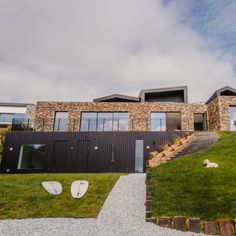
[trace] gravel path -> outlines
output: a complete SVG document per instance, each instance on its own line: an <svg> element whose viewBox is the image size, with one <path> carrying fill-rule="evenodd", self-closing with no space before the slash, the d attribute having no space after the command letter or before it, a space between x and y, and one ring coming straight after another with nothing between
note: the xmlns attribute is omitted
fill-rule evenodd
<svg viewBox="0 0 236 236"><path fill-rule="evenodd" d="M170 236L174 235L178 236L197 235L201 234L186 233L164 228L159 227L151 223L145 222L145 174L131 174L126 176L121 176L115 185L108 197L97 219L82 219L60 218L35 219L13 220L4 220L0 221L0 236L7 236L15 235L20 236L29 236L33 235L38 236L45 236L50 235L54 236L87 235L105 236L112 235L130 235L135 236L142 235L153 236L151 235L160 236Z"/></svg>

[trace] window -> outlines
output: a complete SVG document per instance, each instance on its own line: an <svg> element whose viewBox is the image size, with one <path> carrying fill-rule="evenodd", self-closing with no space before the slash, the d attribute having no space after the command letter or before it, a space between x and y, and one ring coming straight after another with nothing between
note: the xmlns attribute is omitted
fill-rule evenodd
<svg viewBox="0 0 236 236"><path fill-rule="evenodd" d="M95 112L83 112L82 114L82 118L80 130L83 131L96 131L97 123L97 113Z"/></svg>
<svg viewBox="0 0 236 236"><path fill-rule="evenodd" d="M122 112L116 112L112 114L114 115L113 118L113 131L127 131L128 129L128 113Z"/></svg>
<svg viewBox="0 0 236 236"><path fill-rule="evenodd" d="M46 145L42 144L23 144L25 145L21 145L20 154L18 164L18 169L43 169L43 165L45 156L45 149Z"/></svg>
<svg viewBox="0 0 236 236"><path fill-rule="evenodd" d="M166 113L167 117L167 130L170 131L180 131L181 129L181 113L179 112L168 112Z"/></svg>
<svg viewBox="0 0 236 236"><path fill-rule="evenodd" d="M180 112L154 112L152 113L151 114L151 131L172 131L181 130L181 116Z"/></svg>
<svg viewBox="0 0 236 236"><path fill-rule="evenodd" d="M54 131L68 131L68 112L55 112L54 128Z"/></svg>
<svg viewBox="0 0 236 236"><path fill-rule="evenodd" d="M151 113L151 131L166 131L166 113L162 113L156 112L158 113Z"/></svg>
<svg viewBox="0 0 236 236"><path fill-rule="evenodd" d="M113 114L114 113L107 113L103 112L105 113L98 113L97 124L97 131L112 131Z"/></svg>
<svg viewBox="0 0 236 236"><path fill-rule="evenodd" d="M232 131L236 131L236 106L231 106L229 107L230 115L230 130Z"/></svg>
<svg viewBox="0 0 236 236"><path fill-rule="evenodd" d="M25 114L23 113L0 113L0 123L3 124L12 124L13 120L21 120L21 121L25 119Z"/></svg>
<svg viewBox="0 0 236 236"><path fill-rule="evenodd" d="M128 113L126 112L82 112L81 121L80 131L127 131L128 129Z"/></svg>
<svg viewBox="0 0 236 236"><path fill-rule="evenodd" d="M199 131L207 130L207 120L206 113L194 113L194 130Z"/></svg>

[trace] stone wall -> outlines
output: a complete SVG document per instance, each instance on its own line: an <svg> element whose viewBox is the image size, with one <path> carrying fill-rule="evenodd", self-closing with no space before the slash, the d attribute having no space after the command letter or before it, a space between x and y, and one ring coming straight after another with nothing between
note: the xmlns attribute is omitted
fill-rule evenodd
<svg viewBox="0 0 236 236"><path fill-rule="evenodd" d="M208 126L210 131L216 131L221 129L220 116L220 110L219 97L217 97L207 105L208 107Z"/></svg>
<svg viewBox="0 0 236 236"><path fill-rule="evenodd" d="M236 106L236 96L221 96L216 98L208 104L209 127L209 130L214 131L220 130L223 131L230 131L230 115L229 106Z"/></svg>
<svg viewBox="0 0 236 236"><path fill-rule="evenodd" d="M220 130L223 131L230 131L230 115L229 106L236 106L236 96L220 96L216 98L208 104L209 127L209 130L214 131Z"/></svg>
<svg viewBox="0 0 236 236"><path fill-rule="evenodd" d="M35 129L39 131L44 127L43 131L53 131L54 117L56 111L68 111L69 127L69 131L79 131L80 127L80 119L82 111L107 112L111 112L120 111L129 113L129 120L128 124L129 130L138 131L146 131L150 130L151 118L151 112L181 112L181 125L183 131L193 131L194 128L193 113L203 113L207 112L207 105L201 104L177 103L134 103L130 102L124 103L100 102L38 102L36 109L36 118Z"/></svg>
<svg viewBox="0 0 236 236"><path fill-rule="evenodd" d="M230 115L229 106L236 106L236 96L222 96L220 97L219 98L220 116L221 130L225 131L229 131L230 129Z"/></svg>
<svg viewBox="0 0 236 236"><path fill-rule="evenodd" d="M26 117L32 120L36 119L35 118L36 109L36 105L27 105L26 110Z"/></svg>

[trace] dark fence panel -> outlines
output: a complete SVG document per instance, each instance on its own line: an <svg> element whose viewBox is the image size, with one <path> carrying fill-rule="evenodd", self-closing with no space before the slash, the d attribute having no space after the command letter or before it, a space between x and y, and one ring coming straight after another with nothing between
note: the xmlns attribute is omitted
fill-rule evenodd
<svg viewBox="0 0 236 236"><path fill-rule="evenodd" d="M184 135L184 132L178 131L169 131L165 132L12 132L7 134L1 166L1 173L20 173L43 172L86 172L90 173L105 172L119 172L130 173L135 172L135 140L144 140L144 159L143 163L144 171L146 168L146 161L148 158L150 151L161 150L163 145L167 143L173 142L176 137ZM18 165L21 147L23 145L28 145L30 144L44 144L46 149L44 158L43 169L18 169ZM34 146L37 150L37 145Z"/></svg>

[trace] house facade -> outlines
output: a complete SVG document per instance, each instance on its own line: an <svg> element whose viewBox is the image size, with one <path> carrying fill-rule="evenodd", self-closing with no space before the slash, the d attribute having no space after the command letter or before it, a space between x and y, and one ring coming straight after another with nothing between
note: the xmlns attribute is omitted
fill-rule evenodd
<svg viewBox="0 0 236 236"><path fill-rule="evenodd" d="M172 143L178 138L185 136L187 131L236 131L236 89L225 87L216 91L205 104L196 104L188 102L187 86L170 88L141 90L139 97L134 97L117 94L95 99L91 102L38 102L35 108L27 111L33 119L29 118L16 120L11 124L13 132L9 132L6 137L3 156L0 168L1 173L9 173L76 172L120 172L124 173L145 172L147 160L151 151L161 151L164 145Z"/></svg>
<svg viewBox="0 0 236 236"><path fill-rule="evenodd" d="M117 94L95 99L91 102L38 102L36 107L35 118L35 131L73 131L77 132L82 131L181 131L218 131L223 130L225 131L236 130L234 122L236 119L236 92L233 88L227 87L217 90L207 102L206 104L197 104L188 102L187 86L169 88L141 90L139 97L133 97Z"/></svg>

